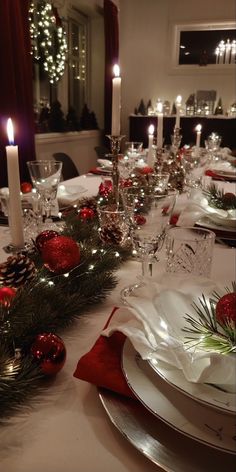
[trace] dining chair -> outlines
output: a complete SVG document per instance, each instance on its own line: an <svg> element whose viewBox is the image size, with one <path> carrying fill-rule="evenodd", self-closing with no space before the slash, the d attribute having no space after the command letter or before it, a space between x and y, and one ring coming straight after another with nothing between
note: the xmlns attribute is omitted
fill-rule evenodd
<svg viewBox="0 0 236 472"><path fill-rule="evenodd" d="M62 170L62 176L63 180L67 180L71 179L80 175L78 170L70 156L65 153L61 152L57 152L52 154L54 159L63 163Z"/></svg>
<svg viewBox="0 0 236 472"><path fill-rule="evenodd" d="M96 152L98 158L101 159L110 159L109 155L111 151L105 146L95 146L94 149Z"/></svg>

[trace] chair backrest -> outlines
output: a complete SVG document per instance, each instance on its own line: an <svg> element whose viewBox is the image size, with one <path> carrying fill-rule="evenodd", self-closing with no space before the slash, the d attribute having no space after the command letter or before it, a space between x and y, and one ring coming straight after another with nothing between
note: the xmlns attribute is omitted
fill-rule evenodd
<svg viewBox="0 0 236 472"><path fill-rule="evenodd" d="M107 159L105 158L109 159L109 158L108 154L109 155L111 151L109 151L109 149L107 147L103 146L98 146L94 147L94 149L96 152L98 158L101 159Z"/></svg>
<svg viewBox="0 0 236 472"><path fill-rule="evenodd" d="M56 152L58 153L54 153L53 156L54 159L63 163L62 170L62 174L63 180L68 180L73 178L79 176L79 172L74 163L70 157L70 156L65 153L61 152Z"/></svg>

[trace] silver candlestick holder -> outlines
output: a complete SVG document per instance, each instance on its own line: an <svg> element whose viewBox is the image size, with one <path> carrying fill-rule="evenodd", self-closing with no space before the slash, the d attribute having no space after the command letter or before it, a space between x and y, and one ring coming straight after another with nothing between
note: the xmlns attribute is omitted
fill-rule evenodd
<svg viewBox="0 0 236 472"><path fill-rule="evenodd" d="M121 142L125 135L116 136L112 135L107 135L110 141L111 152L112 168L112 175L113 191L117 208L119 205L119 183L120 177L118 165L118 159L121 147Z"/></svg>

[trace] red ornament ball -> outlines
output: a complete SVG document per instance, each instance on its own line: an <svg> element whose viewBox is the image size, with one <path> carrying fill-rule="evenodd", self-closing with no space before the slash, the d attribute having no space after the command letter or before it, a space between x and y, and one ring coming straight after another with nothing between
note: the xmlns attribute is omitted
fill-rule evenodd
<svg viewBox="0 0 236 472"><path fill-rule="evenodd" d="M54 334L50 333L44 333L37 336L31 347L31 353L34 359L39 363L42 370L45 375L55 375L61 370L65 363L66 357L66 349L63 340L58 336Z"/></svg>
<svg viewBox="0 0 236 472"><path fill-rule="evenodd" d="M0 304L5 306L9 306L12 300L15 296L17 290L15 288L11 287L0 287Z"/></svg>
<svg viewBox="0 0 236 472"><path fill-rule="evenodd" d="M81 218L83 220L89 220L93 219L95 215L94 210L90 208L85 207L83 208L79 211L79 218Z"/></svg>
<svg viewBox="0 0 236 472"><path fill-rule="evenodd" d="M136 224L140 226L144 225L146 222L146 218L142 215L135 215L134 218Z"/></svg>
<svg viewBox="0 0 236 472"><path fill-rule="evenodd" d="M141 174L143 175L147 175L151 173L153 173L153 168L148 166L143 167L140 171Z"/></svg>
<svg viewBox="0 0 236 472"><path fill-rule="evenodd" d="M226 192L223 196L222 198L224 205L229 206L229 208L232 204L232 206L236 205L236 195L230 192Z"/></svg>
<svg viewBox="0 0 236 472"><path fill-rule="evenodd" d="M22 182L20 186L20 189L23 194L28 193L30 193L32 190L32 184L29 182Z"/></svg>
<svg viewBox="0 0 236 472"><path fill-rule="evenodd" d="M233 293L228 293L221 297L216 306L216 317L217 321L223 324L227 323L231 323L233 322L236 326L236 292L231 292Z"/></svg>
<svg viewBox="0 0 236 472"><path fill-rule="evenodd" d="M79 264L80 260L80 248L74 240L69 237L59 235L49 240L43 245L41 254L45 267L51 271L57 274L61 274L69 271L74 268Z"/></svg>
<svg viewBox="0 0 236 472"><path fill-rule="evenodd" d="M105 181L100 184L99 189L99 195L104 197L108 197L108 196L112 191L112 181L107 179Z"/></svg>
<svg viewBox="0 0 236 472"><path fill-rule="evenodd" d="M42 232L36 237L35 244L40 253L44 245L47 241L59 236L59 233L53 230L46 230Z"/></svg>
<svg viewBox="0 0 236 472"><path fill-rule="evenodd" d="M122 179L121 178L120 183L121 188L123 188L132 187L133 183L132 179Z"/></svg>

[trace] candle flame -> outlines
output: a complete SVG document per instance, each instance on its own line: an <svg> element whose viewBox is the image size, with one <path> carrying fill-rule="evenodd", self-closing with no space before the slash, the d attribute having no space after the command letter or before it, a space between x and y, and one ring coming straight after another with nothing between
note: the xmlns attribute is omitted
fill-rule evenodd
<svg viewBox="0 0 236 472"><path fill-rule="evenodd" d="M9 143L10 145L14 145L14 135L13 124L11 118L8 118L7 123L7 132Z"/></svg>
<svg viewBox="0 0 236 472"><path fill-rule="evenodd" d="M157 105L157 111L158 113L162 113L163 110L163 106L162 102L158 102Z"/></svg>
<svg viewBox="0 0 236 472"><path fill-rule="evenodd" d="M201 124L198 124L195 129L197 133L198 132L201 132L202 126Z"/></svg>
<svg viewBox="0 0 236 472"><path fill-rule="evenodd" d="M120 75L120 69L119 65L115 64L113 68L113 72L115 77L119 77Z"/></svg>
<svg viewBox="0 0 236 472"><path fill-rule="evenodd" d="M151 124L148 129L148 133L149 135L153 135L154 133L154 126L155 125Z"/></svg>
<svg viewBox="0 0 236 472"><path fill-rule="evenodd" d="M179 105L181 104L182 100L182 96L180 95L179 94L176 98L176 104Z"/></svg>

